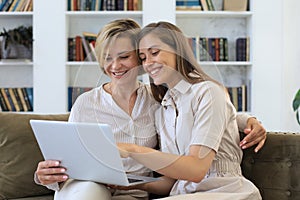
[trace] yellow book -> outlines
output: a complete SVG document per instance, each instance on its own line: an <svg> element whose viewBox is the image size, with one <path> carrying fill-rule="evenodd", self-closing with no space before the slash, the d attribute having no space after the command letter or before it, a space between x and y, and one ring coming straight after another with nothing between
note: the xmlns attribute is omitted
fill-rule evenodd
<svg viewBox="0 0 300 200"><path fill-rule="evenodd" d="M15 95L13 91L13 88L8 88L9 93L15 108L17 112L21 111L21 110L18 103Z"/></svg>
<svg viewBox="0 0 300 200"><path fill-rule="evenodd" d="M17 90L17 92L20 98L20 100L22 104L24 111L27 112L28 110L25 100L22 90L22 88L16 88Z"/></svg>
<svg viewBox="0 0 300 200"><path fill-rule="evenodd" d="M5 88L1 88L1 91L0 92L1 92L5 102L8 109L8 111L12 111L12 108L10 104L9 100L5 91Z"/></svg>

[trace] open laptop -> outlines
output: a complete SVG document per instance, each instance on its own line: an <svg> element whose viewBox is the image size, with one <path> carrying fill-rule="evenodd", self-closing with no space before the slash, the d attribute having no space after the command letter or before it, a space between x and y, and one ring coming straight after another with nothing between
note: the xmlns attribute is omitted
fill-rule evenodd
<svg viewBox="0 0 300 200"><path fill-rule="evenodd" d="M94 181L108 184L126 186L160 180L159 178L148 177L129 174L126 173L123 167L122 161L110 126L106 124L88 123L82 123L42 120L30 120L31 126L45 160L51 159L61 161L61 165L67 169L66 173L73 179Z"/></svg>

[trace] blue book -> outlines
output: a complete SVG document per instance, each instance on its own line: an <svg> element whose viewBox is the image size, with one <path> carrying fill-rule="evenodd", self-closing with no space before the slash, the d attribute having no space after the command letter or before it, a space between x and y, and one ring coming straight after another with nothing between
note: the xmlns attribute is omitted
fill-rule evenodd
<svg viewBox="0 0 300 200"><path fill-rule="evenodd" d="M25 87L26 91L30 105L31 105L31 110L28 111L33 111L33 89L31 86L30 88L26 88Z"/></svg>

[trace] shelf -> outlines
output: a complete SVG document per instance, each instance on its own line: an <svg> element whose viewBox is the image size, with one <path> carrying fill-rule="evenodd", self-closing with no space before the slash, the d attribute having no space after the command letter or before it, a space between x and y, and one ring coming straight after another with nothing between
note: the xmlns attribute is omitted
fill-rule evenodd
<svg viewBox="0 0 300 200"><path fill-rule="evenodd" d="M0 66L11 66L9 65L14 66L33 66L33 62L31 61L26 61L22 60L18 61L10 61L12 60L8 61L4 61L0 60Z"/></svg>
<svg viewBox="0 0 300 200"><path fill-rule="evenodd" d="M71 66L95 66L99 64L96 62L78 62L72 61L74 62L67 62L66 65Z"/></svg>
<svg viewBox="0 0 300 200"><path fill-rule="evenodd" d="M28 12L2 12L4 11L0 12L0 17L7 16L11 17L14 16L32 16L33 14L33 12L32 11Z"/></svg>
<svg viewBox="0 0 300 200"><path fill-rule="evenodd" d="M227 11L176 11L176 16L179 17L203 17L207 18L211 17L218 18L224 17L229 18L248 18L252 16L252 12L248 11L239 12Z"/></svg>
<svg viewBox="0 0 300 200"><path fill-rule="evenodd" d="M123 17L121 18L128 17L142 17L142 11L66 11L66 16L71 16L69 17L76 16L81 16L79 17L86 16L100 16L105 18L118 17Z"/></svg>
<svg viewBox="0 0 300 200"><path fill-rule="evenodd" d="M250 66L253 64L250 62L240 62L236 61L235 63L235 61L221 62L217 62L211 61L213 62L200 62L200 65L211 66L209 65L220 66Z"/></svg>

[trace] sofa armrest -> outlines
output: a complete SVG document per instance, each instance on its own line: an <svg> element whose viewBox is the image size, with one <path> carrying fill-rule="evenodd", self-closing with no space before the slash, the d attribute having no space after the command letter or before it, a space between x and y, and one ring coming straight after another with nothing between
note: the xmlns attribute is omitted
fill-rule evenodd
<svg viewBox="0 0 300 200"><path fill-rule="evenodd" d="M254 147L244 151L242 166L243 175L254 183L259 189L264 200L293 200L300 199L300 137L300 133L268 132L266 142L263 148L258 153L254 153Z"/></svg>

